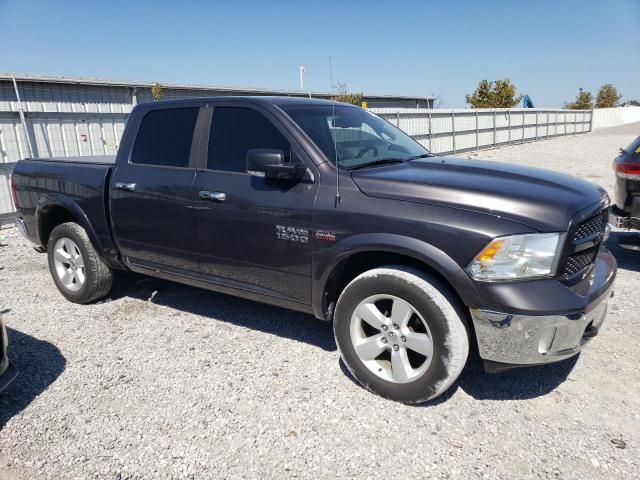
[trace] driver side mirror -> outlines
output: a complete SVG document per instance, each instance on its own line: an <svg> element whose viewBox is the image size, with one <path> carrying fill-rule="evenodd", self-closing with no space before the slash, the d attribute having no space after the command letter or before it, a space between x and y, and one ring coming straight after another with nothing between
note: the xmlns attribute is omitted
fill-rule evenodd
<svg viewBox="0 0 640 480"><path fill-rule="evenodd" d="M284 155L281 150L273 149L252 149L247 151L246 158L246 169L249 174L256 176L264 177L268 179L284 181L289 181L300 180L303 176L306 169L301 165L298 164L284 163Z"/></svg>

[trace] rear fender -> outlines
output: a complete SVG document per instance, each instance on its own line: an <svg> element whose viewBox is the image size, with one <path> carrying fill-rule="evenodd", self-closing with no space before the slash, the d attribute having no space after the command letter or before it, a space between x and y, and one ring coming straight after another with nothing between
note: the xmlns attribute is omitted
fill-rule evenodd
<svg viewBox="0 0 640 480"><path fill-rule="evenodd" d="M37 228L36 235L39 245L45 246L49 238L41 238L41 234L43 225L51 211L57 208L62 208L68 211L74 219L74 221L84 228L94 248L102 257L102 250L97 240L97 236L87 216L73 199L66 195L61 193L55 194L47 194L40 197L36 207L35 215Z"/></svg>

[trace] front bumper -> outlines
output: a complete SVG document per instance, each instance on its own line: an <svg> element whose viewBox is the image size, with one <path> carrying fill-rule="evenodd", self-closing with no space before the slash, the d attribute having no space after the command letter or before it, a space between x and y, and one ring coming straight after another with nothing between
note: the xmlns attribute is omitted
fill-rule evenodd
<svg viewBox="0 0 640 480"><path fill-rule="evenodd" d="M587 342L596 336L606 317L609 298L613 296L613 285L616 267L611 255L606 249L599 255L593 272L578 285L571 288L557 281L558 295L565 299L575 296L575 302L567 303L565 312L546 312L545 306L556 303L547 296L529 300L540 304L539 310L534 313L513 313L502 311L471 309L471 315L477 339L480 357L486 361L512 366L535 365L556 362L577 354ZM575 304L581 304L580 310L575 311Z"/></svg>

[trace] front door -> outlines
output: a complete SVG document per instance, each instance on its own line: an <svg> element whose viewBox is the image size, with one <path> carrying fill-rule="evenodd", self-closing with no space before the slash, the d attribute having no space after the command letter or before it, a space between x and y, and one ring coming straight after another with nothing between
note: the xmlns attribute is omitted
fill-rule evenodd
<svg viewBox="0 0 640 480"><path fill-rule="evenodd" d="M209 136L206 168L196 174L195 185L199 195L195 205L197 248L201 273L212 281L222 281L225 285L306 304L311 303L311 267L312 259L311 242L312 212L318 185L310 181L303 183L275 183L246 173L245 160L247 151L256 148L279 149L285 154L285 161L302 162L308 167L312 166L285 131L277 126L267 112L244 106L215 106Z"/></svg>

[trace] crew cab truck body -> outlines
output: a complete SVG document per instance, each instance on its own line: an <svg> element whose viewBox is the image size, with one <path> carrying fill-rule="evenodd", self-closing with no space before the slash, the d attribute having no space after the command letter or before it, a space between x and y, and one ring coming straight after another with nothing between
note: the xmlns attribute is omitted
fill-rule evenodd
<svg viewBox="0 0 640 480"><path fill-rule="evenodd" d="M552 362L574 355L596 334L604 319L616 272L616 261L602 244L606 236L608 198L602 189L578 179L541 170L479 161L437 157L390 124L363 109L327 101L280 97L223 97L149 103L133 108L116 158L31 159L18 162L11 181L22 231L41 251L47 251L53 279L65 298L82 304L108 295L114 269L125 269L297 310L334 323L335 338L347 367L365 387L385 397L405 402L421 402L441 394L457 379L467 359L470 344L477 349L489 370Z"/></svg>

